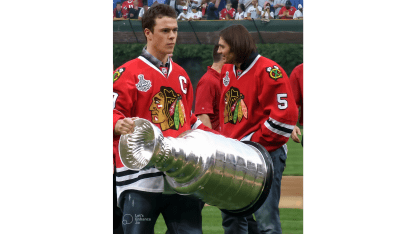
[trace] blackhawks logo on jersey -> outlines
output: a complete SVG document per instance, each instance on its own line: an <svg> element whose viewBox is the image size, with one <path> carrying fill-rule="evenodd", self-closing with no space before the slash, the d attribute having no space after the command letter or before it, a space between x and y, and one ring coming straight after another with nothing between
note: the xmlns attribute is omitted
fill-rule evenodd
<svg viewBox="0 0 416 234"><path fill-rule="evenodd" d="M119 79L122 74L125 70L125 68L121 68L117 70L116 70L114 74L113 75L113 83Z"/></svg>
<svg viewBox="0 0 416 234"><path fill-rule="evenodd" d="M161 90L152 98L152 103L149 109L151 113L152 122L156 124L160 124L161 130L164 131L170 129L178 130L186 121L185 109L182 100L182 96L176 93L172 88L163 86L159 89Z"/></svg>
<svg viewBox="0 0 416 234"><path fill-rule="evenodd" d="M247 119L248 115L248 112L247 107L243 99L244 99L244 95L240 93L239 89L235 88L236 87L232 87L226 92L225 97L224 124L228 123L229 122L236 125L237 121L240 123L243 117Z"/></svg>
<svg viewBox="0 0 416 234"><path fill-rule="evenodd" d="M274 79L275 80L276 80L283 77L282 73L278 66L274 66L272 67L267 67L266 70L269 74L270 78Z"/></svg>

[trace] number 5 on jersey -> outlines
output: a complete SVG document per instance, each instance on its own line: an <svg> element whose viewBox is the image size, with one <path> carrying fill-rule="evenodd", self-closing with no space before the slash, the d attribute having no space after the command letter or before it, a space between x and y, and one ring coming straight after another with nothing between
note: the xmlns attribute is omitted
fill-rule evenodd
<svg viewBox="0 0 416 234"><path fill-rule="evenodd" d="M278 108L282 110L286 109L288 106L287 100L281 98L287 98L287 94L285 93L280 93L282 94L277 94L277 102L279 103Z"/></svg>

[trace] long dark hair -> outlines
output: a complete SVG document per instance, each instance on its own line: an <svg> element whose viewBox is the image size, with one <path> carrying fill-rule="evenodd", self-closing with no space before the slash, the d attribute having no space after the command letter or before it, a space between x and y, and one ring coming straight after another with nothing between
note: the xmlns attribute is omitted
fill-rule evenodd
<svg viewBox="0 0 416 234"><path fill-rule="evenodd" d="M236 24L238 25L232 25L222 30L219 35L230 47L230 52L234 54L233 63L237 64L242 63L254 52L258 52L254 40L246 28L242 25Z"/></svg>

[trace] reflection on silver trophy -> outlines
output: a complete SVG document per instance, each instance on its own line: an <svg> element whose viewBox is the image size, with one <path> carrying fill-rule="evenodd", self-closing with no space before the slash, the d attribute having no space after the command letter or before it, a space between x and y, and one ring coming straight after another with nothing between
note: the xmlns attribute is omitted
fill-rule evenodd
<svg viewBox="0 0 416 234"><path fill-rule="evenodd" d="M193 195L208 204L217 207L226 213L237 216L245 216L257 210L267 198L272 181L273 173L273 168L269 153L260 145L251 141L242 142L206 131L200 130L190 130L183 133L178 138L164 137L160 129L146 119L135 119L135 126L133 134L121 135L119 148L121 160L126 167L132 170L139 170L154 167L164 172L169 185L179 194Z"/></svg>

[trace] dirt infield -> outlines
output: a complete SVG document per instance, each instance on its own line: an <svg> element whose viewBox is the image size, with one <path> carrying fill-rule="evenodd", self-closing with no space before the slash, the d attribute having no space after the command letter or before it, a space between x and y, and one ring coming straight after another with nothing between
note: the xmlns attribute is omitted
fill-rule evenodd
<svg viewBox="0 0 416 234"><path fill-rule="evenodd" d="M283 176L282 181L281 193L281 197L279 205L279 208L290 208L303 209L303 176ZM210 206L207 204L205 204L205 206Z"/></svg>
<svg viewBox="0 0 416 234"><path fill-rule="evenodd" d="M280 201L279 208L292 208L303 209L303 176L283 176L282 181L281 193L281 197Z"/></svg>

